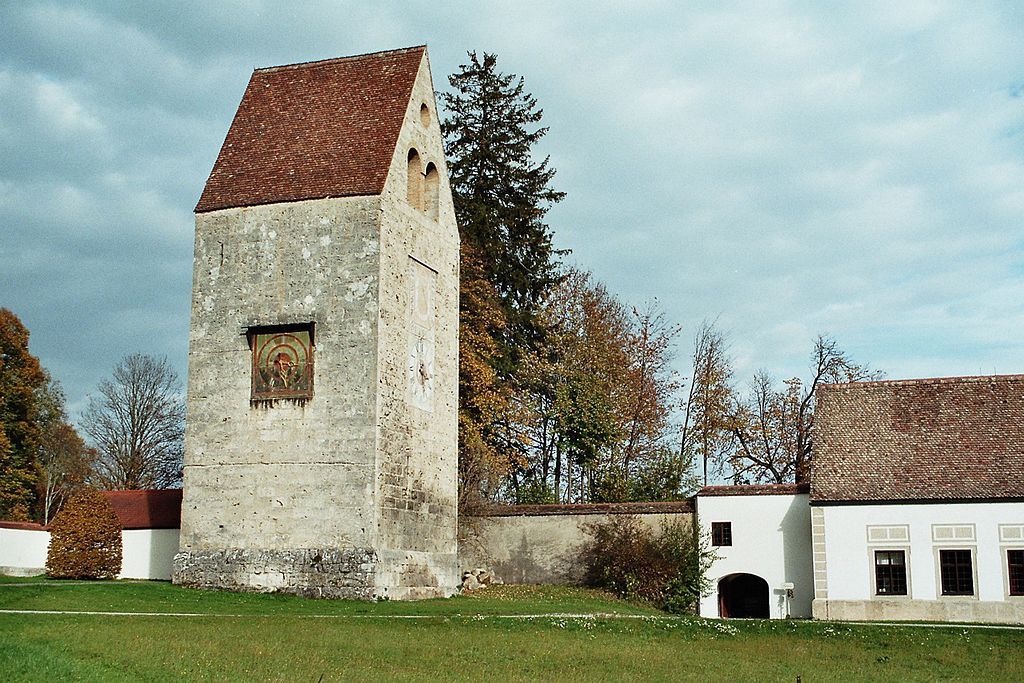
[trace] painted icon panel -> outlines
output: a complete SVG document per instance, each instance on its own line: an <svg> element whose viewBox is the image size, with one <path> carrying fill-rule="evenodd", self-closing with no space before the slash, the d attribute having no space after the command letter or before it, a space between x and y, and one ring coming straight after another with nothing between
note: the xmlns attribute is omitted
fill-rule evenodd
<svg viewBox="0 0 1024 683"><path fill-rule="evenodd" d="M252 374L252 399L307 399L312 397L313 353L310 330L306 326L296 329L265 331L258 330L250 334L253 361Z"/></svg>

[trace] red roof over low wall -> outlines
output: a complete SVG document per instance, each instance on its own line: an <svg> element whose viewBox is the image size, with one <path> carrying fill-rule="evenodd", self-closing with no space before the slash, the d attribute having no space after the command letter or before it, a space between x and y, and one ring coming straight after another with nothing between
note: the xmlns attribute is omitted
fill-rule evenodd
<svg viewBox="0 0 1024 683"><path fill-rule="evenodd" d="M690 499L681 501L579 504L541 504L506 506L496 506L473 512L468 516L487 517L512 516L594 515L599 514L660 514L693 512L693 507Z"/></svg>
<svg viewBox="0 0 1024 683"><path fill-rule="evenodd" d="M49 528L33 522L23 522L0 520L0 528L21 530L42 531L46 530Z"/></svg>
<svg viewBox="0 0 1024 683"><path fill-rule="evenodd" d="M102 491L103 495L108 499L118 516L123 529L167 529L180 528L180 519L182 496L182 489L168 489L164 490L138 490Z"/></svg>
<svg viewBox="0 0 1024 683"><path fill-rule="evenodd" d="M809 484L764 484L762 485L736 485L706 486L698 491L697 496L735 496L758 495L788 495L805 494L809 492Z"/></svg>

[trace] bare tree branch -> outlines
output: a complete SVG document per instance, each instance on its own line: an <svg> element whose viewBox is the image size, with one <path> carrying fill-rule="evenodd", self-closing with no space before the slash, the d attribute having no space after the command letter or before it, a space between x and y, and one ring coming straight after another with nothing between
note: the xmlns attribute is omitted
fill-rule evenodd
<svg viewBox="0 0 1024 683"><path fill-rule="evenodd" d="M181 482L185 409L179 379L166 360L135 354L126 357L115 366L112 378L101 381L98 387L98 396L92 396L82 419L83 427L98 450L95 472L96 483L106 489L140 489L173 487Z"/></svg>

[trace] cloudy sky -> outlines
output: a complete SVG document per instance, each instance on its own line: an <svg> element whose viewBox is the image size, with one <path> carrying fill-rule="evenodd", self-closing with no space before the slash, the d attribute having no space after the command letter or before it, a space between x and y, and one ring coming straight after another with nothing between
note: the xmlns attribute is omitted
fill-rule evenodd
<svg viewBox="0 0 1024 683"><path fill-rule="evenodd" d="M166 356L185 377L194 207L253 68L428 43L437 88L472 49L497 53L501 70L522 75L541 104L550 133L543 143L567 199L549 214L558 245L630 304L656 297L684 331L678 354L684 370L690 334L702 318L716 318L730 336L740 378L762 367L780 378L804 373L815 334L832 334L853 357L896 377L1024 372L1024 11L1018 3L864 2L765 2L737 5L645 1L577 3L539 2L282 3L239 0L195 3L45 2L0 3L0 306L11 308L31 330L31 349L65 386L73 414L120 357L133 351Z"/></svg>

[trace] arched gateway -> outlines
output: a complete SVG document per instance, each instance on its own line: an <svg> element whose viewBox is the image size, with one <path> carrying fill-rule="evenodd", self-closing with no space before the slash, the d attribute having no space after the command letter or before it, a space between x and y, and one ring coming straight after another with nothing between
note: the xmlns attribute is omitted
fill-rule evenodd
<svg viewBox="0 0 1024 683"><path fill-rule="evenodd" d="M719 616L723 618L769 618L769 589L767 581L760 577L749 573L734 573L721 578L718 583Z"/></svg>

